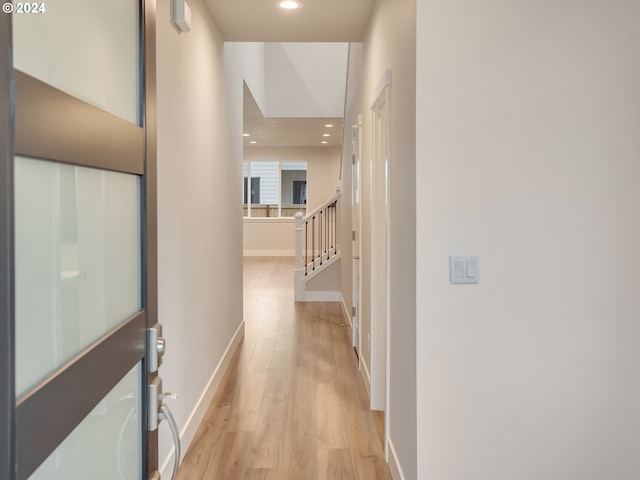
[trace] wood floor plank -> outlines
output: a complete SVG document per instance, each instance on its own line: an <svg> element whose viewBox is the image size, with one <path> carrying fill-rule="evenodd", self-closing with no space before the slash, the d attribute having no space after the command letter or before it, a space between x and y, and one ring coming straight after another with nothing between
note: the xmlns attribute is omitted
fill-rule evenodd
<svg viewBox="0 0 640 480"><path fill-rule="evenodd" d="M347 418L347 428L354 466L356 473L356 478L363 479L392 480L388 467L384 460L384 450L381 442L378 436L374 418L368 411L351 411L346 414Z"/></svg>
<svg viewBox="0 0 640 480"><path fill-rule="evenodd" d="M335 380L337 373L337 366L335 360L331 335L331 327L329 323L320 319L314 320L313 331L313 348L314 364L316 381L320 383L329 383Z"/></svg>
<svg viewBox="0 0 640 480"><path fill-rule="evenodd" d="M374 421L376 427L376 431L378 435L378 438L382 444L384 444L385 430L385 417L384 412L378 411L371 411L370 413Z"/></svg>
<svg viewBox="0 0 640 480"><path fill-rule="evenodd" d="M245 475L245 480L282 480L285 478L282 473L280 469L272 468L248 468Z"/></svg>
<svg viewBox="0 0 640 480"><path fill-rule="evenodd" d="M313 369L314 361L314 347L313 340L314 338L312 325L309 321L301 320L296 333L294 357L294 365L298 367L307 367Z"/></svg>
<svg viewBox="0 0 640 480"><path fill-rule="evenodd" d="M315 418L311 415L308 417L289 421L287 427L283 471L286 479L315 479L317 474L317 450Z"/></svg>
<svg viewBox="0 0 640 480"><path fill-rule="evenodd" d="M318 448L323 449L333 449L348 448L348 438L342 401L339 394L337 387L334 383L316 383L316 417L318 444Z"/></svg>
<svg viewBox="0 0 640 480"><path fill-rule="evenodd" d="M272 355L270 366L268 372L268 379L264 393L265 395L280 394L288 394L291 388L291 384L293 351L274 351Z"/></svg>
<svg viewBox="0 0 640 480"><path fill-rule="evenodd" d="M368 410L368 399L351 345L350 328L339 303L294 303L293 298L293 260L289 258L250 258L245 259L245 280L244 303L245 336L224 377L179 469L178 480L248 479L253 480L314 480L321 479L386 480L391 478L384 456L382 439L384 416Z"/></svg>
<svg viewBox="0 0 640 480"><path fill-rule="evenodd" d="M251 432L255 431L256 426L267 378L267 373L255 373L253 374L247 374L243 380L242 388L239 389L237 394L233 401L231 413L227 426L228 430L233 431L246 431Z"/></svg>
<svg viewBox="0 0 640 480"><path fill-rule="evenodd" d="M248 432L225 432L220 442L221 448L214 452L211 464L215 465L214 472L207 472L207 474L213 473L210 478L222 478L231 480L244 478L245 474L247 457L250 450L250 444L252 435Z"/></svg>
<svg viewBox="0 0 640 480"><path fill-rule="evenodd" d="M291 380L289 416L289 420L298 420L311 417L313 422L315 422L315 403L316 399L315 392L315 384L312 367L296 367L293 368Z"/></svg>
<svg viewBox="0 0 640 480"><path fill-rule="evenodd" d="M274 351L286 351L293 352L295 346L296 334L296 326L295 319L292 321L285 321L284 319L280 323L280 327L277 336L276 342L274 346Z"/></svg>
<svg viewBox="0 0 640 480"><path fill-rule="evenodd" d="M346 448L344 449L335 449L319 450L318 459L318 480L355 480L356 474L352 462L350 449Z"/></svg>
<svg viewBox="0 0 640 480"><path fill-rule="evenodd" d="M346 338L345 327L338 325L331 325L331 334L334 347L335 360L337 365L337 377L336 382L343 400L345 410L368 410L369 406L369 402L360 373L358 370L358 361L353 348L350 344L350 339Z"/></svg>
<svg viewBox="0 0 640 480"><path fill-rule="evenodd" d="M194 438L189 449L189 455L186 455L179 469L178 479L201 478L205 478L214 448L218 443L225 431L225 424L230 414L231 404L226 404L220 405L216 404L212 404L209 409Z"/></svg>
<svg viewBox="0 0 640 480"><path fill-rule="evenodd" d="M191 470L184 468L184 462L181 466L177 476L177 480L220 478L231 480L244 478L246 467L246 462L250 449L251 433L247 432L224 432L220 438L217 448L212 449L206 463L200 463L198 468Z"/></svg>
<svg viewBox="0 0 640 480"><path fill-rule="evenodd" d="M288 395L279 393L265 395L263 400L256 427L254 432L249 465L252 468L264 468L271 469L276 468L283 463L286 434L288 411Z"/></svg>

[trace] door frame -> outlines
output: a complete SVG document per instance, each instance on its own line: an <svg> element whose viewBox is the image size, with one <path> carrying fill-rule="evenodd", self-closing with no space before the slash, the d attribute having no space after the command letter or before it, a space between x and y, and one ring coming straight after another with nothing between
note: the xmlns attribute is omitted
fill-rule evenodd
<svg viewBox="0 0 640 480"><path fill-rule="evenodd" d="M142 193L146 206L145 224L143 230L143 305L147 313L146 331L159 322L158 305L158 273L157 208L157 88L156 65L156 0L141 0L142 13L141 18L142 46L141 54L142 70L142 93L143 99L142 123L144 130L145 159L143 189ZM145 388L143 400L143 430L146 434L146 439L143 439L143 463L146 458L146 469L143 465L143 478L154 480L160 478L158 445L159 439L159 430L149 431L149 406L156 403L149 400L149 388ZM143 377L146 377L145 385L151 385L159 375L158 371L150 372L145 360L143 367ZM150 338L148 337L146 347L145 358L157 352L157 347L149 345Z"/></svg>
<svg viewBox="0 0 640 480"><path fill-rule="evenodd" d="M388 407L390 403L390 273L390 243L391 221L390 196L391 132L391 69L386 69L378 84L370 107L372 124L372 149L370 157L371 186L370 190L371 240L371 294L370 298L371 328L371 409L385 411L385 430L384 437L385 455L388 460L388 447L390 416ZM384 133L385 147L384 152L379 152L376 143L380 140L376 124L378 113L383 107L385 111L385 124L380 127ZM382 199L384 206L384 222L380 221L380 216L376 211L376 207ZM383 268L385 276L382 284L377 277ZM384 298L384 312L380 312L378 302ZM384 250L379 244L384 237ZM384 182L384 187L380 189L379 184Z"/></svg>
<svg viewBox="0 0 640 480"><path fill-rule="evenodd" d="M0 383L3 387L0 391L0 478L13 479L13 467L15 463L15 418L14 345L14 308L13 279L14 264L13 219L13 125L14 121L13 106L13 73L11 56L12 24L10 15L2 14L0 18Z"/></svg>
<svg viewBox="0 0 640 480"><path fill-rule="evenodd" d="M0 478L11 480L24 478L45 459L52 445L76 427L78 417L83 418L88 407L73 401L67 389L71 375L91 379L102 373L114 378L111 366L95 365L102 351L123 352L122 359L116 358L119 365L142 358L142 478L158 478L157 431L148 432L148 384L158 375L147 371L147 327L157 323L157 204L156 143L155 0L140 0L140 127L130 124L15 70L12 63L12 15L0 15L0 146L0 222L0 360L0 461ZM15 399L15 296L14 235L14 158L15 154L41 158L68 161L82 165L126 172L141 175L140 201L144 222L141 226L142 270L141 310L89 348L83 362L71 362L53 375L50 383L44 384L19 399ZM94 144L88 149L73 141L89 133L95 136L96 125L119 137L119 142L106 143L104 152ZM48 124L46 128L29 129L27 138L26 127L38 124L40 120L61 106L71 114ZM21 440L41 426L44 420L53 429L40 436L27 454ZM93 399L117 380L110 379L98 385L95 381L88 384L88 395ZM56 416L44 415L50 397L58 399L65 408ZM51 149L50 139L60 135L61 140ZM32 101L40 95L46 102ZM133 148L134 155L123 153ZM27 105L23 98L33 99ZM137 155L143 161L132 160Z"/></svg>
<svg viewBox="0 0 640 480"><path fill-rule="evenodd" d="M362 115L358 114L357 124L353 126L352 143L352 249L352 305L353 309L352 322L353 327L352 338L352 345L357 349L359 369L362 370L362 334L361 323L362 301L362 244L361 233L362 229L361 206L361 202L362 184L361 180L362 134ZM357 170L357 181L354 177Z"/></svg>

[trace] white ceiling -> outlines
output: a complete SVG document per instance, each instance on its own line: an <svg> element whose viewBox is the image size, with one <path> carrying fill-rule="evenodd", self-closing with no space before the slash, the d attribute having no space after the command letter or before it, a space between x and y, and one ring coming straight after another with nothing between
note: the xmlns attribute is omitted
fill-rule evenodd
<svg viewBox="0 0 640 480"><path fill-rule="evenodd" d="M244 147L314 147L339 146L342 142L342 118L264 118L249 89L245 83L244 88L244 133L248 133L250 137L243 137ZM328 124L333 124L332 129L324 126ZM329 134L329 137L324 137L323 134ZM321 144L324 140L328 144ZM252 141L257 142L252 145Z"/></svg>
<svg viewBox="0 0 640 480"><path fill-rule="evenodd" d="M204 0L208 7L225 41L261 42L358 42L362 40L375 0L302 0L303 7L296 10L286 11L275 6L276 0Z"/></svg>
<svg viewBox="0 0 640 480"><path fill-rule="evenodd" d="M287 11L275 7L276 0L204 0L225 41L246 42L361 42L376 0L301 0L304 6L299 10ZM251 135L243 138L245 147L276 146L333 146L342 144L342 118L280 118L276 119L263 117L252 96L245 93L245 105L244 118L245 132ZM325 128L324 124L335 124L332 129ZM323 137L322 133L330 133L331 137ZM322 145L323 140L330 142Z"/></svg>

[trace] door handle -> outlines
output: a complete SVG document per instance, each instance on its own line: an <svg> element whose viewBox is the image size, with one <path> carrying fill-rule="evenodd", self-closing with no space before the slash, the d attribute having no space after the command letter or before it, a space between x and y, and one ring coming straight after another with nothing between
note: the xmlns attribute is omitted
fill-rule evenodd
<svg viewBox="0 0 640 480"><path fill-rule="evenodd" d="M166 341L162 336L162 324L157 323L147 330L148 334L148 370L150 374L157 371L162 362L162 358L166 350Z"/></svg>
<svg viewBox="0 0 640 480"><path fill-rule="evenodd" d="M176 476L180 460L181 452L181 445L178 427L172 414L168 406L164 401L166 399L177 399L177 394L168 392L163 394L162 389L162 379L157 377L148 385L149 411L148 427L149 431L154 431L158 428L159 424L162 420L166 421L170 429L175 448L174 465L173 472L171 478L173 480Z"/></svg>
<svg viewBox="0 0 640 480"><path fill-rule="evenodd" d="M159 358L163 356L164 356L165 352L166 344L166 340L162 337L158 337L156 341L156 348L157 354Z"/></svg>

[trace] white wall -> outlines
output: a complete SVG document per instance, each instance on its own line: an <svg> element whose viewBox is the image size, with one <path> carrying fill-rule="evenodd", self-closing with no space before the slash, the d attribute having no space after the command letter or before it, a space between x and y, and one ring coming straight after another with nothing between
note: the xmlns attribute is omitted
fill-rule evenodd
<svg viewBox="0 0 640 480"><path fill-rule="evenodd" d="M244 219L243 224L243 252L244 256L295 256L295 219L284 219L277 219L266 220L258 219Z"/></svg>
<svg viewBox="0 0 640 480"><path fill-rule="evenodd" d="M233 51L242 75L263 115L267 117L343 117L348 43L287 43L233 42L228 45Z"/></svg>
<svg viewBox="0 0 640 480"><path fill-rule="evenodd" d="M344 112L345 85L348 47L348 43L266 43L265 48L266 74L266 117L342 117Z"/></svg>
<svg viewBox="0 0 640 480"><path fill-rule="evenodd" d="M366 338L371 332L371 188L371 169L372 121L370 108L378 93L376 89L387 68L392 70L391 101L391 153L389 166L390 186L390 315L391 319L390 340L390 386L391 396L387 411L390 421L389 433L392 450L393 462L407 479L416 478L416 406L415 373L416 364L415 321L415 215L416 210L415 195L415 90L415 13L416 5L414 0L379 0L374 9L362 46L362 83L349 93L348 107L354 95L358 98L358 107L349 107L350 121L354 123L356 108L363 115L364 125L362 131L362 247L361 258L363 263L361 328L364 343L361 358L371 373L371 356L366 345ZM351 198L351 176L347 165L343 165L344 197ZM351 298L351 281L343 282L344 298ZM356 50L352 60L356 72L360 53ZM343 244L349 243L349 237L343 237Z"/></svg>
<svg viewBox="0 0 640 480"><path fill-rule="evenodd" d="M169 0L160 0L158 4L157 47L158 99L158 229L159 313L167 341L167 352L160 373L164 380L164 390L179 392L180 399L170 405L181 430L186 427L184 452L207 405L206 389L232 337L242 323L241 131L241 107L235 112L227 109L227 99L242 102L242 81L235 90L226 87L223 76L223 44L218 31L200 0L189 0L192 13L192 31L179 35L169 23ZM160 426L161 443L160 462L168 460L170 437L167 427ZM230 144L230 138L238 138L237 146Z"/></svg>
<svg viewBox="0 0 640 480"><path fill-rule="evenodd" d="M240 68L242 78L246 83L263 115L265 114L267 101L266 98L266 79L265 75L266 67L265 43L259 42L239 42L235 43L227 43L226 48L233 51L233 56L236 68Z"/></svg>
<svg viewBox="0 0 640 480"><path fill-rule="evenodd" d="M340 147L245 147L244 152L244 161L277 160L285 162L307 161L308 211L312 210L336 194L335 187L340 185L339 175L340 169ZM295 224L293 220L279 220L245 219L243 239L244 255L249 256L255 255L270 256L295 255L295 239L294 232ZM242 216L241 209L238 215Z"/></svg>
<svg viewBox="0 0 640 480"><path fill-rule="evenodd" d="M305 293L310 297L317 293L333 295L334 293L339 294L341 282L340 273L340 264L343 258L339 258L337 261L306 282L305 289Z"/></svg>
<svg viewBox="0 0 640 480"><path fill-rule="evenodd" d="M640 3L621 0L545 0L534 2L418 0L417 195L417 250L418 436L419 479L534 480L640 479L640 348L639 296L640 194ZM451 286L448 279L448 255L479 254L480 284L473 286Z"/></svg>

